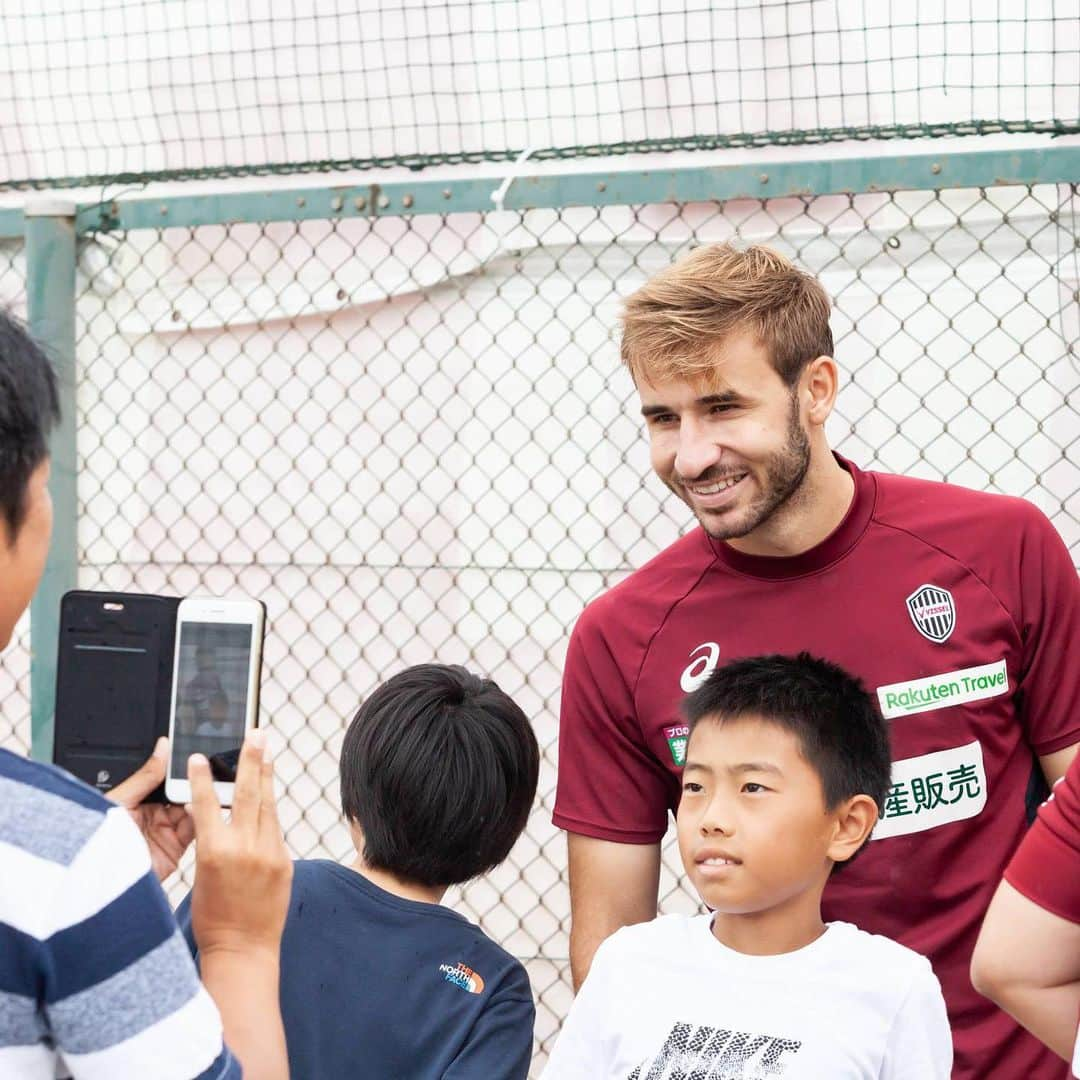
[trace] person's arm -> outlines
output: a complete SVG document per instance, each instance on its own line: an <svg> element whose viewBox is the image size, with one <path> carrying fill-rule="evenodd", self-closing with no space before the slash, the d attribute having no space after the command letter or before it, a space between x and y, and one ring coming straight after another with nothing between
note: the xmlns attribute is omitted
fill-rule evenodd
<svg viewBox="0 0 1080 1080"><path fill-rule="evenodd" d="M1074 744L1058 751L1041 756L1039 759L1042 770L1047 782L1051 788L1065 775L1080 749L1080 742Z"/></svg>
<svg viewBox="0 0 1080 1080"><path fill-rule="evenodd" d="M279 1003L280 941L286 918L291 887L292 866L277 818L271 761L264 760L265 734L257 731L249 734L240 753L231 817L227 825L222 818L206 757L196 754L188 761L196 839L196 878L191 900L192 926L199 950L202 980L219 1008L227 1041L244 1066L245 1077L263 1080L289 1080L286 1044Z"/></svg>
<svg viewBox="0 0 1080 1080"><path fill-rule="evenodd" d="M889 1035L880 1080L949 1080L952 1074L953 1053L951 1033L944 1000L938 981L927 963L925 971L915 980L896 1017Z"/></svg>
<svg viewBox="0 0 1080 1080"><path fill-rule="evenodd" d="M535 1009L530 984L524 969L519 967L514 974L499 986L473 1026L463 1047L443 1075L445 1080L477 1080L482 1077L497 1080L527 1080L532 1056Z"/></svg>
<svg viewBox="0 0 1080 1080"><path fill-rule="evenodd" d="M559 763L554 824L567 831L571 904L571 966L575 989L581 986L599 944L621 926L652 919L656 915L660 865L660 843L666 831L674 778L643 737L634 695L627 680L637 661L632 644L616 636L617 620L601 606L593 605L582 614L571 638L565 663L559 725Z"/></svg>
<svg viewBox="0 0 1080 1080"><path fill-rule="evenodd" d="M148 850L126 810L117 807L111 808L52 890L39 933L43 987L43 1010L50 1038L74 1079L152 1075L157 1080L239 1080L240 1065L224 1043L219 1014L200 981L151 866Z"/></svg>
<svg viewBox="0 0 1080 1080"><path fill-rule="evenodd" d="M971 973L973 984L1057 1053L1068 1059L1075 1038L1080 1002L1080 758L1074 758L1065 776L1058 782L1013 857L988 911L973 954Z"/></svg>
<svg viewBox="0 0 1080 1080"><path fill-rule="evenodd" d="M1080 926L1048 911L1003 881L990 904L973 956L971 974L974 987L997 1004L1055 1052L1067 1060L1071 1059L1080 1013Z"/></svg>
<svg viewBox="0 0 1080 1080"><path fill-rule="evenodd" d="M648 921L656 917L661 858L659 844L622 844L568 833L569 877L572 917L570 940L571 974L575 990L579 990L585 981L597 949L605 939L623 926Z"/></svg>

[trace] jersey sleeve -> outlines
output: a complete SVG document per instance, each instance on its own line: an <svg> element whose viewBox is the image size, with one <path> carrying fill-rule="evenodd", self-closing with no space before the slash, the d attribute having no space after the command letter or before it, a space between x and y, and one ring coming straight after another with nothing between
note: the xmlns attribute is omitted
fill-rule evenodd
<svg viewBox="0 0 1080 1080"><path fill-rule="evenodd" d="M497 1077L509 1080L527 1080L532 1055L535 1009L528 977L519 964L514 975L503 981L477 1019L464 1045L450 1066L443 1074L445 1080L471 1080L482 1077Z"/></svg>
<svg viewBox="0 0 1080 1080"><path fill-rule="evenodd" d="M1048 520L1035 506L1027 503L1021 549L1018 553L1020 594L1016 602L1022 646L1022 662L1018 680L1020 709L1028 742L1040 756L1080 743L1080 609L1080 581L1066 545Z"/></svg>
<svg viewBox="0 0 1080 1080"><path fill-rule="evenodd" d="M69 866L63 892L54 902L53 922L57 930L40 943L45 992L44 1015L54 1047L75 1080L104 1080L121 1076L151 1075L162 1080L239 1080L241 1068L224 1044L220 1017L212 1000L202 986L162 890L152 872L145 843L126 811L118 807L106 813L101 827Z"/></svg>
<svg viewBox="0 0 1080 1080"><path fill-rule="evenodd" d="M949 1080L952 1074L953 1052L951 1032L940 985L928 962L913 982L894 1020L886 1048L880 1080Z"/></svg>
<svg viewBox="0 0 1080 1080"><path fill-rule="evenodd" d="M1080 754L1078 754L1063 778L1056 784L1050 798L1041 806L1035 821L1014 855L1003 876L1010 885L1040 907L1073 923L1080 923Z"/></svg>
<svg viewBox="0 0 1080 1080"><path fill-rule="evenodd" d="M661 840L667 828L669 778L665 769L647 745L637 716L632 690L624 668L633 658L617 656L608 636L599 630L600 609L594 604L582 614L571 637L565 662L559 725L559 763L554 823L563 830L617 843L648 844Z"/></svg>

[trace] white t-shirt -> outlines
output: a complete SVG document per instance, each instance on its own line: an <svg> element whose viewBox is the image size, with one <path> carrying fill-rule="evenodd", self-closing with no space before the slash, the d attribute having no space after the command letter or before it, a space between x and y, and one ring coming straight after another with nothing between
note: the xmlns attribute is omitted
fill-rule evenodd
<svg viewBox="0 0 1080 1080"><path fill-rule="evenodd" d="M709 1080L949 1080L952 1064L951 1036L939 983L926 958L884 937L868 934L845 922L831 923L820 938L796 952L772 956L749 956L726 948L711 933L711 916L666 915L648 923L623 928L601 945L549 1060L543 1080L671 1080L676 1077Z"/></svg>

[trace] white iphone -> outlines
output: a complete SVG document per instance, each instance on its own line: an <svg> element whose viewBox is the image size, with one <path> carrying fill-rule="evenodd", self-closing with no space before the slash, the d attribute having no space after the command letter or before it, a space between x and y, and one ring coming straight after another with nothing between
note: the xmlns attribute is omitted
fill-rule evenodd
<svg viewBox="0 0 1080 1080"><path fill-rule="evenodd" d="M265 608L259 600L192 597L182 600L178 606L169 726L170 756L165 788L167 801L187 804L192 799L186 763L191 753L200 752L209 759L217 797L223 806L231 805L240 748L246 732L257 725Z"/></svg>

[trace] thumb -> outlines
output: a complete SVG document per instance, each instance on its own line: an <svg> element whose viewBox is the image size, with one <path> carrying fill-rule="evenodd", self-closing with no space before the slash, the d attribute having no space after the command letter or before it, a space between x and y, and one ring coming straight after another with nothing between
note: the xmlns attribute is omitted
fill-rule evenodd
<svg viewBox="0 0 1080 1080"><path fill-rule="evenodd" d="M107 797L112 801L129 809L136 807L157 787L165 780L169 749L168 739L162 735L157 741L152 755L138 770L109 792Z"/></svg>

